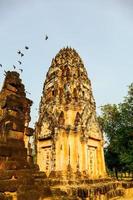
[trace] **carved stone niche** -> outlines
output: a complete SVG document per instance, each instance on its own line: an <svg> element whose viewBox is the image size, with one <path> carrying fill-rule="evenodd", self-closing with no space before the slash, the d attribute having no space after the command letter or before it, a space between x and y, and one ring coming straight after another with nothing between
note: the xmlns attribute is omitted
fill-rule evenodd
<svg viewBox="0 0 133 200"><path fill-rule="evenodd" d="M64 116L64 112L62 110L59 116L58 123L60 126L64 125L65 121Z"/></svg>
<svg viewBox="0 0 133 200"><path fill-rule="evenodd" d="M73 93L74 98L77 103L78 100L78 95L77 90L78 89L74 88Z"/></svg>
<svg viewBox="0 0 133 200"><path fill-rule="evenodd" d="M75 119L74 125L77 126L78 126L81 120L81 117L79 112L77 112Z"/></svg>
<svg viewBox="0 0 133 200"><path fill-rule="evenodd" d="M66 97L66 103L69 104L70 103L72 98L71 97L70 91L69 93L67 90Z"/></svg>
<svg viewBox="0 0 133 200"><path fill-rule="evenodd" d="M71 76L70 70L68 66L66 69L66 74L67 80L69 80Z"/></svg>
<svg viewBox="0 0 133 200"><path fill-rule="evenodd" d="M59 88L59 100L61 104L63 100L63 89L61 88Z"/></svg>

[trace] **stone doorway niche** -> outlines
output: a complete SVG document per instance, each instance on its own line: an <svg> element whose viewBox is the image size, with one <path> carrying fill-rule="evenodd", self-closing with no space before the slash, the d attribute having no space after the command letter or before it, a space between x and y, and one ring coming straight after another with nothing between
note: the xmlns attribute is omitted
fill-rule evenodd
<svg viewBox="0 0 133 200"><path fill-rule="evenodd" d="M89 146L88 144L87 159L87 164L88 162L87 166L88 164L87 168L89 172L89 176L92 178L97 176L97 170L98 172L97 167L97 147L93 146Z"/></svg>

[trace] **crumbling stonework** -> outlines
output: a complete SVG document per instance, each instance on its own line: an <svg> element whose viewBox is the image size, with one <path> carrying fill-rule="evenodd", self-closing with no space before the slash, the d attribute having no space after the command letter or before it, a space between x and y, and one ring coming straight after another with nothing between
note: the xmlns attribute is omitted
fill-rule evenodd
<svg viewBox="0 0 133 200"><path fill-rule="evenodd" d="M18 73L17 72L13 72L7 71L6 76L2 89L0 93L0 169L10 169L27 168L27 152L26 148L28 147L29 136L31 136L34 130L28 127L30 120L30 106L32 105L32 101L26 98L25 90Z"/></svg>
<svg viewBox="0 0 133 200"><path fill-rule="evenodd" d="M51 177L54 173L54 175L67 178L68 177L75 178L77 177L83 179L85 178L94 179L102 178L106 176L106 172L105 167L103 151L103 137L96 118L96 111L95 102L92 93L91 84L88 78L86 70L80 57L74 49L69 48L65 48L60 50L60 51L52 61L51 65L47 74L45 84L44 82L43 95L40 104L40 111L39 120L36 127L37 141L37 162L41 170L46 172Z"/></svg>
<svg viewBox="0 0 133 200"><path fill-rule="evenodd" d="M18 73L17 72L13 72L7 71L5 79L2 89L0 93L0 200L39 200L43 195L44 186L41 185L43 181L46 178L45 173L40 173L32 161L32 154L27 155L27 149L29 146L29 138L33 133L33 129L28 127L30 120L30 106L32 105L32 101L26 98L25 90Z"/></svg>

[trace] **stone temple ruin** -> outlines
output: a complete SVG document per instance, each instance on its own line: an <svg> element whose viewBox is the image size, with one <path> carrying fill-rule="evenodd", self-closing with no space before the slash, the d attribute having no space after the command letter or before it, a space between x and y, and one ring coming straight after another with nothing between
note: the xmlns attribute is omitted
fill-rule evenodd
<svg viewBox="0 0 133 200"><path fill-rule="evenodd" d="M31 150L29 142L29 137L33 135L33 129L28 127L30 120L30 108L32 104L32 101L26 98L25 90L18 73L13 71L13 72L8 71L0 94L0 200L31 200L29 199L39 200L39 198L43 196L42 191L40 186L41 178L45 178L45 173L41 173L33 162L32 157Z"/></svg>
<svg viewBox="0 0 133 200"><path fill-rule="evenodd" d="M7 73L4 84L2 90L0 94L0 159L0 169L15 169L26 168L27 166L27 152L26 147L27 149L29 148L28 137L32 135L34 130L28 127L30 120L30 106L32 105L32 101L26 98L26 95L24 91L24 86L19 78L19 74L16 72L7 72Z"/></svg>
<svg viewBox="0 0 133 200"><path fill-rule="evenodd" d="M47 75L43 90L43 94L40 105L40 113L39 120L37 124L36 135L37 133L37 163L42 171L45 171L49 175L55 174L58 176L67 176L71 171L71 178L78 174L82 178L87 177L91 179L105 178L106 174L103 150L103 137L96 118L96 111L95 102L92 93L91 84L88 78L86 70L80 57L76 51L70 48L65 48L60 51L53 60L48 72Z"/></svg>
<svg viewBox="0 0 133 200"><path fill-rule="evenodd" d="M14 71L8 71L0 94L0 200L88 200L104 200L113 199L116 197L124 195L125 191L133 193L131 189L133 186L132 182L127 183L119 182L108 177L106 173L103 151L103 137L96 118L96 111L94 99L92 93L91 84L84 66L79 56L75 50L70 48L66 48L61 50L52 61L44 84L43 93L40 104L39 119L34 130L28 126L31 119L30 114L30 108L33 102L26 97L25 88L18 73ZM31 146L28 139L35 133L36 159L33 159Z"/></svg>

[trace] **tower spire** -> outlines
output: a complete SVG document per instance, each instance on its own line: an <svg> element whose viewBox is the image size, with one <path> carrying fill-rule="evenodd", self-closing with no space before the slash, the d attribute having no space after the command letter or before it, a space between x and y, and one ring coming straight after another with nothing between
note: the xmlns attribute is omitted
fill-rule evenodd
<svg viewBox="0 0 133 200"><path fill-rule="evenodd" d="M104 159L101 155L103 150L103 146L101 146L102 134L98 125L96 117L96 112L95 103L92 92L91 85L90 81L83 63L78 53L74 49L66 47L60 50L55 57L49 69L45 82L43 92L42 100L40 106L41 111L38 122L39 130L37 127L38 141L38 163L41 170L45 171L49 175L51 172L50 160L54 154L54 158L55 172L62 171L64 175L67 171L68 165L72 165L70 167L74 174L77 170L77 161L78 163L78 167L80 172L87 171L88 177L97 177L101 174L103 177L105 173L105 168ZM44 158L44 163L40 162L42 154ZM97 155L101 160L102 165L98 164L99 163ZM50 154L49 158L47 158L47 154ZM90 154L90 157L86 156Z"/></svg>

